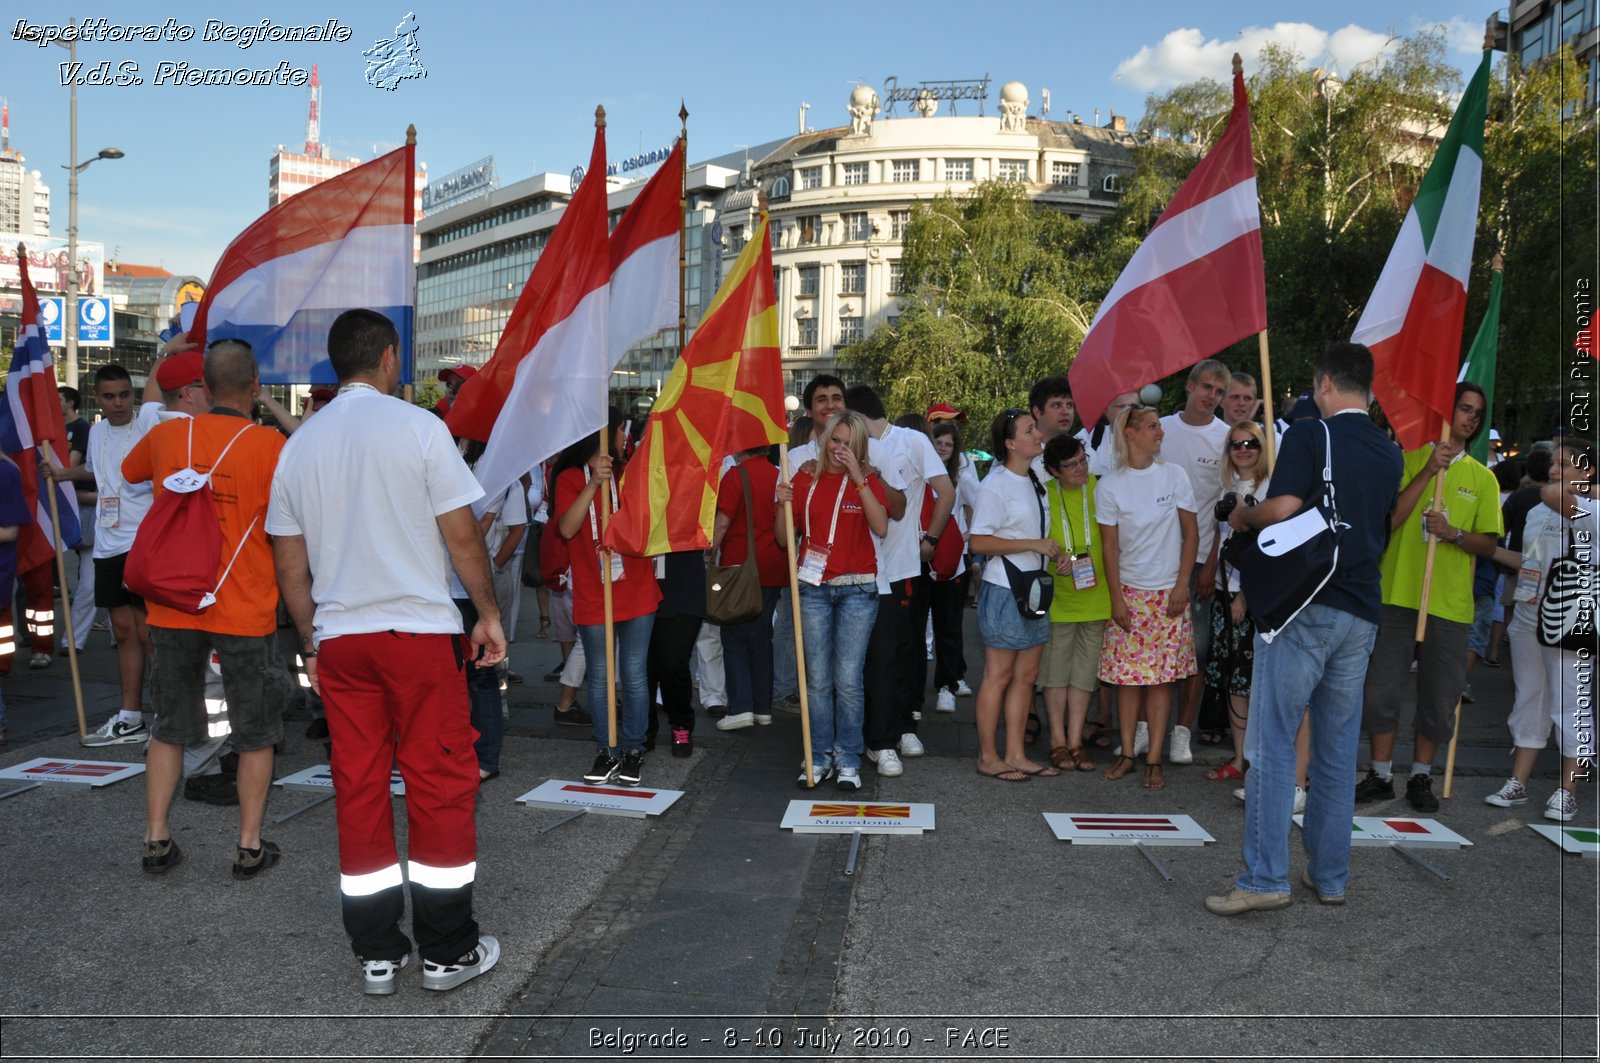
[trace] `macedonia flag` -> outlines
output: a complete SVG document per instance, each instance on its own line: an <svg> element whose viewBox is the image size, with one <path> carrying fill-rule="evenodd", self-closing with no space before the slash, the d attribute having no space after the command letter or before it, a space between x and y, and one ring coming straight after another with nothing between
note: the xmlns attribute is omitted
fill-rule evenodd
<svg viewBox="0 0 1600 1063"><path fill-rule="evenodd" d="M605 536L608 547L637 557L709 547L723 460L727 454L787 440L767 215L763 212L759 223L672 370L648 420L642 440L620 483L620 506Z"/></svg>

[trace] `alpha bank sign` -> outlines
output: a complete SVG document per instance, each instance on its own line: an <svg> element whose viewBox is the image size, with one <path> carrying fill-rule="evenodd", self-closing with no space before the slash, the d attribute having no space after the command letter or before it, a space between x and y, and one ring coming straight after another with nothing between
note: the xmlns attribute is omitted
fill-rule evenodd
<svg viewBox="0 0 1600 1063"><path fill-rule="evenodd" d="M423 190L422 207L425 212L438 212L482 196L498 188L498 178L494 156L489 156L436 180L431 180Z"/></svg>
<svg viewBox="0 0 1600 1063"><path fill-rule="evenodd" d="M616 162L609 163L606 172L608 177L617 177L650 167L665 161L670 156L673 145L670 144L664 147L637 154ZM569 174L574 192L585 175L585 168L581 165L574 168Z"/></svg>

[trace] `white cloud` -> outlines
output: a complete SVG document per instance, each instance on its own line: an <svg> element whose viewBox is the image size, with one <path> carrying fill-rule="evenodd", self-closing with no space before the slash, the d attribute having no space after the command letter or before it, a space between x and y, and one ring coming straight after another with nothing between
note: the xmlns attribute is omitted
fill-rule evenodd
<svg viewBox="0 0 1600 1063"><path fill-rule="evenodd" d="M1482 20L1473 20L1454 16L1442 23L1420 23L1414 28L1421 29L1443 29L1446 35L1447 45L1450 51L1476 57L1482 54L1485 27Z"/></svg>
<svg viewBox="0 0 1600 1063"><path fill-rule="evenodd" d="M1117 66L1115 76L1141 90L1152 91L1207 77L1225 82L1231 75L1231 56L1238 51L1248 73L1257 67L1260 50L1269 43L1288 48L1301 57L1301 66L1307 67L1329 62L1344 72L1381 54L1389 36L1351 23L1331 32L1303 22L1280 22L1268 27L1245 27L1233 40L1207 39L1198 28L1184 28L1171 31L1154 45L1147 45Z"/></svg>

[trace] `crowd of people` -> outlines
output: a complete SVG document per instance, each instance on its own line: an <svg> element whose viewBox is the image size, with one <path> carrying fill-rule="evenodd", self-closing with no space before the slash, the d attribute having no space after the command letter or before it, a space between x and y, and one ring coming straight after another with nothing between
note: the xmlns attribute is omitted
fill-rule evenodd
<svg viewBox="0 0 1600 1063"><path fill-rule="evenodd" d="M317 388L299 419L267 400L276 429L249 420L265 394L249 344L221 339L203 353L174 340L135 411L129 373L106 365L93 380L102 420L72 435L72 453L44 471L79 488L86 538L71 638L87 640L95 606L108 610L124 700L84 746L149 742L143 871L161 875L182 860L169 820L178 783L240 808L234 877L251 880L282 857L260 828L292 679L276 634L284 622L332 748L344 921L369 994L391 994L414 946L400 926L408 883L425 989L451 989L493 967L500 947L473 919L475 791L499 775L506 659L522 581L539 588L539 633L562 646L560 722L592 728L588 783L639 785L664 715L673 756L693 755L695 685L720 731L757 730L785 708L805 711L811 749L797 782L858 791L866 767L889 779L919 755L931 659L934 714L975 693L979 776L1012 785L1079 771L1164 789L1166 765L1192 763L1194 742L1232 742L1232 756L1205 777L1236 786L1246 808L1245 873L1210 909L1225 916L1289 903L1289 818L1304 811L1308 885L1324 904L1343 903L1355 804L1394 796L1393 758L1402 692L1415 687L1417 708L1406 797L1417 812L1437 811L1430 777L1475 663L1497 667L1502 640L1516 671L1513 774L1488 802L1521 804L1539 750L1558 732L1563 774L1544 814L1570 821L1593 755L1585 649L1544 639L1539 608L1555 571L1596 534L1591 450L1567 438L1527 461L1527 486L1465 453L1487 424L1482 390L1460 384L1448 441L1404 454L1370 416L1372 356L1360 345L1336 344L1318 359L1305 417L1264 425L1254 379L1209 359L1189 371L1180 408L1164 417L1133 393L1117 396L1097 425L1079 427L1069 380L1049 376L988 425L985 475L964 446L962 413L942 402L891 423L878 392L823 373L806 383L785 471L767 448L729 455L719 480L712 548L636 558L602 546L630 441L622 415L490 499L471 472L482 446L452 438L439 416L397 399L399 334L382 314L349 310L329 330L337 388ZM1275 639L1257 631L1240 562L1256 536L1320 495L1329 469L1343 533L1335 571ZM130 549L159 498L200 483L211 491L225 562L208 608L191 610L144 600L124 583ZM760 608L740 623L709 622L707 562L754 569ZM14 468L0 469L0 584L21 522ZM406 781L409 852L402 868L388 794L392 766ZM984 650L980 683L968 686L962 634L970 601ZM230 734L214 739L204 693L218 661ZM1415 641L1428 543L1435 549L1425 638ZM1370 737L1370 768L1355 782L1359 734ZM142 713L147 669L155 723Z"/></svg>

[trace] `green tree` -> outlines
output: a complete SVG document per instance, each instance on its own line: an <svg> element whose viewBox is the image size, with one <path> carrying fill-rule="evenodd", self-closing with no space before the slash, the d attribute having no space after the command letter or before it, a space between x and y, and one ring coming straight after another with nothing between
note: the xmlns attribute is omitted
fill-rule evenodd
<svg viewBox="0 0 1600 1063"><path fill-rule="evenodd" d="M413 387L412 403L425 409L432 409L445 395L444 387L438 380L431 377Z"/></svg>
<svg viewBox="0 0 1600 1063"><path fill-rule="evenodd" d="M941 400L966 411L973 426L986 426L1001 409L1024 401L1030 385L1041 376L1062 372L1086 333L1093 312L1083 304L1091 290L1101 293L1113 282L1116 271L1077 261L1093 254L1096 242L1091 227L1055 210L1033 206L1016 183L988 182L961 196L944 195L915 209L904 240L902 313L897 325L877 328L870 337L842 353L846 366L875 380L891 412L922 409Z"/></svg>
<svg viewBox="0 0 1600 1063"><path fill-rule="evenodd" d="M1526 70L1514 61L1503 62L1492 81L1476 260L1465 329L1469 342L1487 300L1489 263L1497 247L1506 258L1496 390L1496 423L1507 438L1531 442L1565 419L1561 395L1575 333L1573 298L1577 277L1593 278L1597 252L1595 111L1585 105L1583 68L1568 48Z"/></svg>

